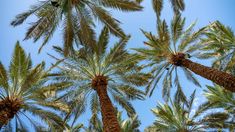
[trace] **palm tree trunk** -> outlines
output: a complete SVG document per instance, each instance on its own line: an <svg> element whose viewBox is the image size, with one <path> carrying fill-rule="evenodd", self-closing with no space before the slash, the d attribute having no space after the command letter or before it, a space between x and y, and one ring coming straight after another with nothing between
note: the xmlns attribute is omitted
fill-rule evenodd
<svg viewBox="0 0 235 132"><path fill-rule="evenodd" d="M104 132L119 132L121 131L120 128L117 118L115 110L109 97L107 91L107 85L98 85L96 88L97 93L99 97L99 100L101 107L102 120L104 128Z"/></svg>
<svg viewBox="0 0 235 132"><path fill-rule="evenodd" d="M225 72L205 66L202 65L191 61L187 59L182 59L181 66L189 69L193 72L209 80L210 80L218 85L222 86L226 89L232 92L235 92L235 77Z"/></svg>

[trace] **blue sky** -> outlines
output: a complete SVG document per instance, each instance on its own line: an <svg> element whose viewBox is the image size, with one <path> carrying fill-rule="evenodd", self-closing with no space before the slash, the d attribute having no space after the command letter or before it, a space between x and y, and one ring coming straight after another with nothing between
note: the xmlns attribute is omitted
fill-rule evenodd
<svg viewBox="0 0 235 132"><path fill-rule="evenodd" d="M51 58L47 56L47 53L53 53L52 49L52 45L63 45L61 40L62 36L60 32L57 32L47 46L44 47L42 53L38 54L37 51L40 46L41 40L34 44L32 40L23 41L24 36L26 31L29 26L28 24L35 18L29 18L32 20L27 20L25 24L22 25L15 28L11 27L10 24L11 20L18 14L28 9L31 4L35 3L35 0L1 0L0 3L0 60L6 67L9 65L11 57L16 41L19 40L26 51L31 54L34 64L36 64L42 61L46 61L48 66L54 61ZM186 25L188 25L194 21L198 19L196 29L197 29L208 24L213 21L218 20L234 29L235 29L235 14L234 16L235 8L235 0L185 0L186 4L186 9L182 16L186 17ZM155 15L152 8L151 0L144 0L143 4L144 8L142 12L126 13L110 10L115 18L116 18L122 22L121 26L125 32L132 35L132 37L128 44L127 48L142 47L145 40L145 38L139 29L143 29L146 31L150 31L155 33L156 25L156 20ZM156 106L157 101L161 101L161 93L160 89L157 89L152 97L148 98L144 101L134 101L133 103L140 118L142 122L141 129L142 130L149 125L154 121L154 117L150 110L152 108ZM167 0L165 2L164 10L162 13L162 18L165 18L169 22L172 17L172 10ZM190 83L184 83L183 87L186 93L191 93L195 87ZM78 120L83 122L87 122L89 118L86 114ZM209 61L196 61L205 65L210 65ZM203 79L199 78L202 84L206 84L211 83ZM198 88L198 93L197 97L200 98L201 89Z"/></svg>

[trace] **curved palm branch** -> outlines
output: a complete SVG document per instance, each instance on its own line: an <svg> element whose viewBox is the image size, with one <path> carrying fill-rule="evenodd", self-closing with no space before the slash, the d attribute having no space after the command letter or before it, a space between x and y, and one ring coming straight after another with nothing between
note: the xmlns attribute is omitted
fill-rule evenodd
<svg viewBox="0 0 235 132"><path fill-rule="evenodd" d="M56 83L52 83L48 82L48 71L44 70L44 62L32 67L32 63L29 55L28 57L20 45L19 42L17 42L11 62L10 67L8 72L0 62L0 128L5 127L2 129L8 129L13 127L11 122L15 121L16 125L16 129L20 129L25 130L29 129L29 124L31 124L35 130L40 130L40 126L46 123L50 127L53 129L62 128L64 127L63 120L54 112L60 109L64 112L68 111L68 106L58 101L56 102L51 102L49 97L53 95L53 89L65 88L70 84L65 82ZM43 124L39 122L39 118L43 123ZM59 111L56 113L60 113Z"/></svg>
<svg viewBox="0 0 235 132"><path fill-rule="evenodd" d="M104 8L111 8L123 11L138 11L143 8L136 2L129 0L101 0L97 1L93 0L46 0L32 6L29 10L18 15L16 17L11 23L11 25L16 26L21 24L30 16L35 15L38 19L32 23L26 34L25 40L32 38L36 41L41 38L45 39L44 40L39 52L45 44L47 44L50 39L58 27L62 25L63 26L64 44L64 52L67 56L73 49L74 44L81 44L92 45L95 41L93 28L94 24L94 20L98 20L108 27L109 30L115 35L121 37L125 37L123 30L119 26L120 22L111 16L111 14Z"/></svg>
<svg viewBox="0 0 235 132"><path fill-rule="evenodd" d="M83 106L82 108L86 106L88 99L90 99L90 106L92 113L91 120L97 120L97 115L101 110L103 124L107 131L107 120L114 119L113 122L109 122L110 127L111 125L115 121L118 126L117 122L114 108L109 97L110 95L113 99L113 102L116 102L124 108L129 115L135 114L135 110L129 101L135 99L144 99L143 95L144 93L136 87L145 86L147 83L150 75L145 73L141 72L141 67L136 65L137 61L137 56L129 54L125 48L128 38L123 39L116 43L113 48L107 51L107 46L109 39L109 30L106 26L102 31L97 42L93 44L92 48L84 48L78 51L74 54L67 57L65 59L62 66L57 66L61 71L61 76L58 76L57 79L64 80L68 80L73 82L73 85L70 90L65 93L61 98L67 100L72 104L75 111L77 111L77 107L79 104L79 110L81 105ZM59 53L63 53L61 49L57 47L56 49ZM71 116L76 116L76 112L73 112L72 111ZM107 115L112 115L112 117L106 118Z"/></svg>

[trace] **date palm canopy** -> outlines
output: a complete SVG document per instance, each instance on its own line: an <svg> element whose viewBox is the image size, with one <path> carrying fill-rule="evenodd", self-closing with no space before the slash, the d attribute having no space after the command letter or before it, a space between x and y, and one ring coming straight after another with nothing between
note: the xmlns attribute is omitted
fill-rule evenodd
<svg viewBox="0 0 235 132"><path fill-rule="evenodd" d="M58 101L56 102L50 102L50 96L53 95L53 90L67 87L70 84L66 82L55 83L49 82L48 76L49 74L47 70L45 70L45 63L43 62L39 64L34 67L32 65L32 61L29 55L26 54L18 42L17 41L8 72L0 62L0 129L7 131L13 131L15 126L17 130L21 130L28 131L34 129L39 131L42 128L39 126L45 125L52 128L54 130L59 129L57 128L63 129L64 125L63 121L58 114L61 113L68 112L70 108L66 105Z"/></svg>
<svg viewBox="0 0 235 132"><path fill-rule="evenodd" d="M104 82L98 79L105 79L105 87L101 89L107 89L108 94L107 98L111 97L114 104L115 102L126 110L128 115L132 115L136 113L133 107L130 102L131 100L140 99L144 99L144 92L138 88L147 84L150 77L150 75L141 71L142 67L137 65L138 57L129 53L125 48L127 42L129 38L125 38L116 43L113 47L108 50L109 34L110 34L109 30L106 26L102 31L96 43L93 44L93 47L89 48L84 48L77 51L72 55L65 58L62 64L58 66L59 70L59 76L55 78L58 80L63 80L73 82L71 89L65 92L59 98L63 100L67 100L71 104L73 109L68 117L70 120L72 116L76 121L82 110L86 109L88 103L92 112L91 122L96 122L99 116L97 116L101 109L100 106L100 101L101 97L98 96L97 88L94 82ZM58 47L55 47L56 51L62 54L62 49Z"/></svg>
<svg viewBox="0 0 235 132"><path fill-rule="evenodd" d="M198 44L202 35L204 28L202 28L197 31L193 31L193 27L195 26L195 22L191 24L188 28L184 29L185 23L185 19L182 19L180 15L175 15L171 23L169 28L165 20L161 20L158 16L157 25L157 34L155 35L142 30L147 39L144 43L148 48L139 48L135 49L140 56L140 58L145 60L146 67L150 67L153 74L153 78L151 79L149 84L146 89L146 93L151 96L158 83L162 80L162 85L163 87L162 94L166 101L170 94L170 88L174 85L176 86L179 97L185 98L180 82L180 77L182 73L179 73L181 68L184 74L185 73L187 79L192 82L197 86L201 86L195 77L189 69L179 66L181 64L177 64L173 58L174 55L179 56L181 55L186 58L198 57L198 50L201 46Z"/></svg>
<svg viewBox="0 0 235 132"><path fill-rule="evenodd" d="M222 127L223 129L222 125L228 118L228 114L223 112L212 112L212 104L205 102L196 107L195 105L194 107L196 97L195 95L196 91L194 91L191 95L189 99L185 100L179 100L176 98L172 101L171 99L170 103L164 103L166 104L158 103L158 104L156 108L152 109L152 111L156 117L156 121L152 125L145 129L145 132L151 132L156 131L163 132L167 131L174 132L192 132L196 131L199 132L203 132L209 129L211 130L213 129L220 130Z"/></svg>
<svg viewBox="0 0 235 132"><path fill-rule="evenodd" d="M232 74L235 76L235 36L233 30L229 27L224 25L220 22L219 21L215 21L208 26L208 29L206 33L205 33L207 37L203 39L202 39L201 43L206 46L202 49L208 52L204 54L204 58L209 58L213 57L216 58L214 62L213 63L213 67L214 67Z"/></svg>
<svg viewBox="0 0 235 132"><path fill-rule="evenodd" d="M119 26L120 22L111 16L111 14L105 8L112 8L117 10L126 11L138 11L142 9L138 2L130 0L45 0L31 6L31 8L27 11L19 14L15 18L11 23L11 25L16 26L22 24L28 17L33 15L36 16L36 21L31 23L29 28L26 33L25 39L29 39L32 38L35 42L41 38L43 39L42 47L38 50L40 51L43 46L48 43L48 42L52 37L56 30L62 27L63 37L63 49L66 56L73 50L74 44L78 45L81 44L92 45L96 41L93 39L94 33L93 29L95 25L95 20L97 20L104 24L113 34L119 37L125 37L125 33Z"/></svg>

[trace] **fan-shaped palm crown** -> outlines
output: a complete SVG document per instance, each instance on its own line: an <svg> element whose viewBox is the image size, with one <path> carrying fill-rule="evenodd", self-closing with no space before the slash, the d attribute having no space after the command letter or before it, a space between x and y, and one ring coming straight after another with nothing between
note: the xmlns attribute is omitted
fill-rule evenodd
<svg viewBox="0 0 235 132"><path fill-rule="evenodd" d="M18 127L17 129L26 130L30 127L25 123L31 123L34 128L38 129L40 125L44 124L38 123L39 119L54 129L59 128L63 128L63 122L59 116L52 111L52 109L56 110L60 109L64 111L68 111L68 107L62 103L58 102L59 101L51 103L48 97L50 94L49 90L64 88L70 84L64 82L58 83L49 83L47 78L48 72L44 70L44 63L39 64L32 68L31 60L30 56L27 56L24 51L20 46L19 42L17 42L12 59L9 70L8 72L0 62L0 128L8 124L8 127L3 127L7 129L13 124L9 122L14 118ZM31 118L36 117L38 118Z"/></svg>
<svg viewBox="0 0 235 132"><path fill-rule="evenodd" d="M41 3L32 6L31 9L16 16L15 20L12 21L11 25L16 26L22 24L28 17L35 14L37 18L36 22L32 23L26 34L25 39L33 38L35 42L40 38L44 38L43 47L53 35L57 28L62 25L63 26L64 42L64 52L66 56L73 48L73 43L79 44L79 41L81 41L81 44L92 45L94 42L93 38L94 34L92 29L92 25L94 25L94 18L100 21L109 28L110 31L117 36L124 37L125 35L121 28L119 26L119 21L113 18L104 8L112 8L124 11L137 11L143 8L136 2L129 0L47 0L39 2ZM38 50L40 51L42 47Z"/></svg>
<svg viewBox="0 0 235 132"><path fill-rule="evenodd" d="M101 110L102 115L102 119L104 126L104 130L109 132L114 131L116 132L120 130L116 117L115 113L116 113L109 98L108 93L113 97L113 101L118 103L127 110L128 114L134 114L135 112L132 106L129 101L133 99L143 99L143 91L138 90L136 86L142 86L148 83L149 74L141 73L141 67L136 65L137 61L137 57L128 53L125 49L128 38L123 39L112 47L108 52L107 47L109 36L109 28L104 28L101 33L97 42L93 44L93 46L88 49L85 48L78 51L76 53L65 58L64 65L59 67L62 72L58 79L67 80L74 82L72 89L65 94L62 98L70 97L71 104L75 104L74 108L76 112L76 105L78 106L78 100L82 100L81 102L87 101L90 95L90 104L92 111L93 115L92 120L96 120L97 113ZM55 48L60 52L61 52L61 48ZM80 107L83 103L79 103Z"/></svg>

